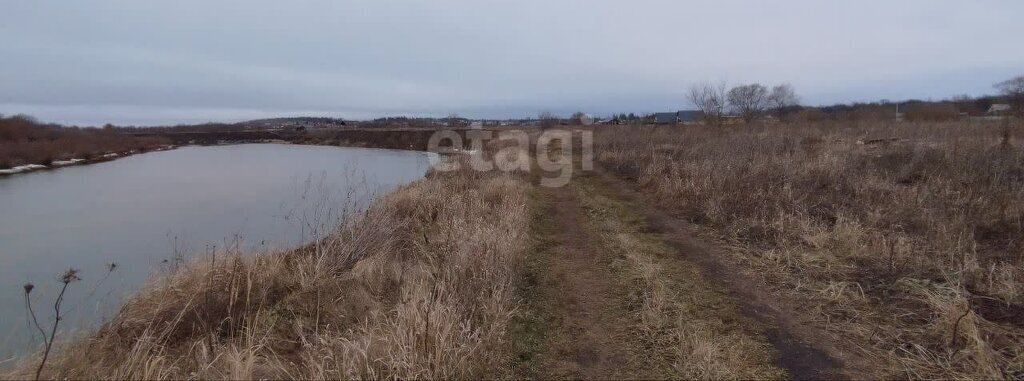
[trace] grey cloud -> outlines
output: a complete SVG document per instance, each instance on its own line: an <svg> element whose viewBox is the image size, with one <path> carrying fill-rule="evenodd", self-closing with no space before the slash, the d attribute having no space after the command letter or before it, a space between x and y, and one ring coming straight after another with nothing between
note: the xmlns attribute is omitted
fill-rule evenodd
<svg viewBox="0 0 1024 381"><path fill-rule="evenodd" d="M32 112L44 119L81 124L102 122L151 124L219 120L306 113L359 118L389 114L444 115L452 111L472 116L523 116L541 110L584 110L594 113L686 108L683 92L690 83L705 80L792 82L810 103L909 97L936 98L962 93L979 94L991 91L991 84L1024 69L1024 49L1011 49L1011 37L1024 33L1024 27L1014 17L1024 12L1024 3L1013 1L906 0L897 3L877 0L854 2L728 0L724 1L514 1L480 0L400 1L216 1L182 0L171 2L65 0L60 2L7 2L0 17L0 113Z"/></svg>

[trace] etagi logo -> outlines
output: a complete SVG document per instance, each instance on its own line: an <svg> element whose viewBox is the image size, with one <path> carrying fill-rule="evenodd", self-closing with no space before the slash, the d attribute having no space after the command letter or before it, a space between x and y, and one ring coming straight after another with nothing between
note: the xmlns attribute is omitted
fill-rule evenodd
<svg viewBox="0 0 1024 381"><path fill-rule="evenodd" d="M441 130L434 133L428 141L428 151L442 155L442 159L433 164L434 169L442 172L460 170L464 161L450 159L450 155L468 155L468 164L473 171L490 171L497 169L505 172L518 171L529 172L533 170L532 159L536 161L538 169L543 172L540 182L541 186L556 188L568 184L572 176L575 156L573 140L574 133L578 134L580 145L579 159L581 171L593 170L593 132L588 130L551 129L535 132L535 149L531 150L531 134L521 130L510 130L494 131L476 128L464 131L464 136L455 130ZM487 157L488 143L492 143L493 156ZM464 144L464 140L468 140L468 147ZM534 158L530 156L531 151L535 154Z"/></svg>

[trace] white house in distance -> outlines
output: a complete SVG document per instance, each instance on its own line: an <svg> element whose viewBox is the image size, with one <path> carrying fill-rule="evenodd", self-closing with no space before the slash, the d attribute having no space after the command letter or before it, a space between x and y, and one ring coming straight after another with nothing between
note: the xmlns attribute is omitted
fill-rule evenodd
<svg viewBox="0 0 1024 381"><path fill-rule="evenodd" d="M1012 108L1009 104L992 104L987 112L987 114L996 116L1001 115L1009 114Z"/></svg>

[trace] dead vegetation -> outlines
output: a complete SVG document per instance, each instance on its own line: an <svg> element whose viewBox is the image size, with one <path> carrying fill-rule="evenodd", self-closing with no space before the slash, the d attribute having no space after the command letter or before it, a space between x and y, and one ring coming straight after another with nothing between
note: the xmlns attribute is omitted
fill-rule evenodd
<svg viewBox="0 0 1024 381"><path fill-rule="evenodd" d="M775 365L773 349L767 342L760 326L750 317L743 317L737 302L724 294L720 288L703 275L701 269L686 260L675 250L650 231L642 216L637 215L628 204L604 195L594 181L577 181L577 191L588 216L587 224L597 242L615 257L611 266L621 287L629 294L627 300L632 320L630 332L636 345L635 352L642 355L645 365L661 378L682 379L786 379L786 373Z"/></svg>
<svg viewBox="0 0 1024 381"><path fill-rule="evenodd" d="M158 137L138 137L121 134L109 129L67 127L40 123L29 117L23 116L14 116L6 117L0 116L0 170L21 165L32 164L50 165L53 161L73 159L91 160L107 153L125 153L135 150L140 151L154 149L169 144L169 140Z"/></svg>
<svg viewBox="0 0 1024 381"><path fill-rule="evenodd" d="M595 133L597 160L603 167L636 183L663 208L700 226L777 295L800 307L792 311L871 361L869 373L876 377L988 379L1024 377L1024 203L1024 152L1013 125L942 123L825 122L768 125L657 127L599 127ZM545 374L544 359L510 359L510 349L543 356L550 328L543 318L515 322L521 299L522 267L547 272L557 249L531 265L525 243L531 227L526 181L517 175L472 171L465 164L462 171L436 174L389 194L343 224L335 233L295 251L260 255L226 252L196 261L152 283L97 333L59 349L43 371L44 378L474 378ZM576 180L565 189L577 203L589 244L576 248L585 256L589 247L615 257L607 270L625 299L629 336L612 338L631 359L642 359L647 373L680 378L771 378L784 376L763 333L699 268L684 264L621 203ZM5 377L26 378L35 370L28 365Z"/></svg>
<svg viewBox="0 0 1024 381"><path fill-rule="evenodd" d="M686 258L705 253L677 247L666 240L667 236L645 222L646 215L636 210L637 205L625 200L592 174L577 175L566 187L554 189L539 187L532 192L533 216L531 223L532 248L527 256L526 273L521 284L524 305L512 327L513 347L513 378L546 379L780 379L801 374L790 374L779 366L779 355L765 337L768 327L746 311L728 290L704 274L702 267ZM554 148L549 154L565 153Z"/></svg>
<svg viewBox="0 0 1024 381"><path fill-rule="evenodd" d="M226 379L423 378L430 379L475 378L497 375L506 364L499 353L503 350L506 328L515 307L513 282L519 268L528 224L524 182L511 174L460 172L436 174L386 195L361 212L346 220L336 232L295 251L255 255L229 251L208 258L202 257L151 283L96 333L59 349L42 371L43 378L98 379ZM26 366L4 377L29 378L33 359L26 359Z"/></svg>
<svg viewBox="0 0 1024 381"><path fill-rule="evenodd" d="M604 167L636 182L679 216L706 227L781 294L800 300L803 308L793 313L807 314L838 339L856 344L875 364L878 377L945 378L1024 378L1024 270L1024 144L998 125L958 123L902 123L864 122L714 127L699 126L597 129L597 159Z"/></svg>

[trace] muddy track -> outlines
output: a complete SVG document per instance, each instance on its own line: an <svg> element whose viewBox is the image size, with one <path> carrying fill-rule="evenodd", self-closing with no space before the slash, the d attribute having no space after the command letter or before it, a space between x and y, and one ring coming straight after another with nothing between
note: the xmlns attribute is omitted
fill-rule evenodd
<svg viewBox="0 0 1024 381"><path fill-rule="evenodd" d="M582 227L580 208L573 192L562 189L546 189L538 191L544 199L542 217L548 225L544 247L538 253L544 269L537 269L533 312L540 315L538 323L543 326L538 338L545 343L535 359L536 372L528 375L541 379L615 379L645 377L645 371L635 363L627 344L626 329L629 323L626 312L620 302L623 297L615 286L606 258L592 246L593 241Z"/></svg>
<svg viewBox="0 0 1024 381"><path fill-rule="evenodd" d="M813 326L806 320L786 312L795 310L788 301L783 300L767 291L763 284L745 272L738 265L727 260L727 255L719 249L696 237L693 226L656 207L655 202L626 182L602 171L597 177L602 186L620 200L628 203L646 218L648 227L661 234L663 241L675 248L683 259L697 264L702 268L705 275L738 299L743 314L767 325L766 337L777 352L777 365L786 371L792 379L859 379L870 378L870 372L860 365L866 362L853 348L847 348L826 332Z"/></svg>
<svg viewBox="0 0 1024 381"><path fill-rule="evenodd" d="M695 308L680 310L680 317L701 326L718 327L715 343L759 342L761 346L729 346L735 357L723 356L718 364L735 370L734 376L804 379L869 379L870 372L860 370L864 360L851 348L843 347L835 338L798 315L788 314L793 305L768 291L761 282L731 260L728 253L696 236L693 225L670 215L627 182L602 172L586 176L565 187L556 189L536 188L534 193L533 244L521 293L525 305L512 333L514 357L511 378L551 379L578 379L669 378L681 376L677 367L648 351L667 348L640 340L634 327L640 322L629 298L636 295L622 266L622 256L635 251L609 243L609 238L626 236L665 248L639 254L661 266L660 282L681 292L672 297L684 306ZM606 207L630 212L597 214ZM676 332L690 336L689 327ZM692 377L713 377L685 372Z"/></svg>

